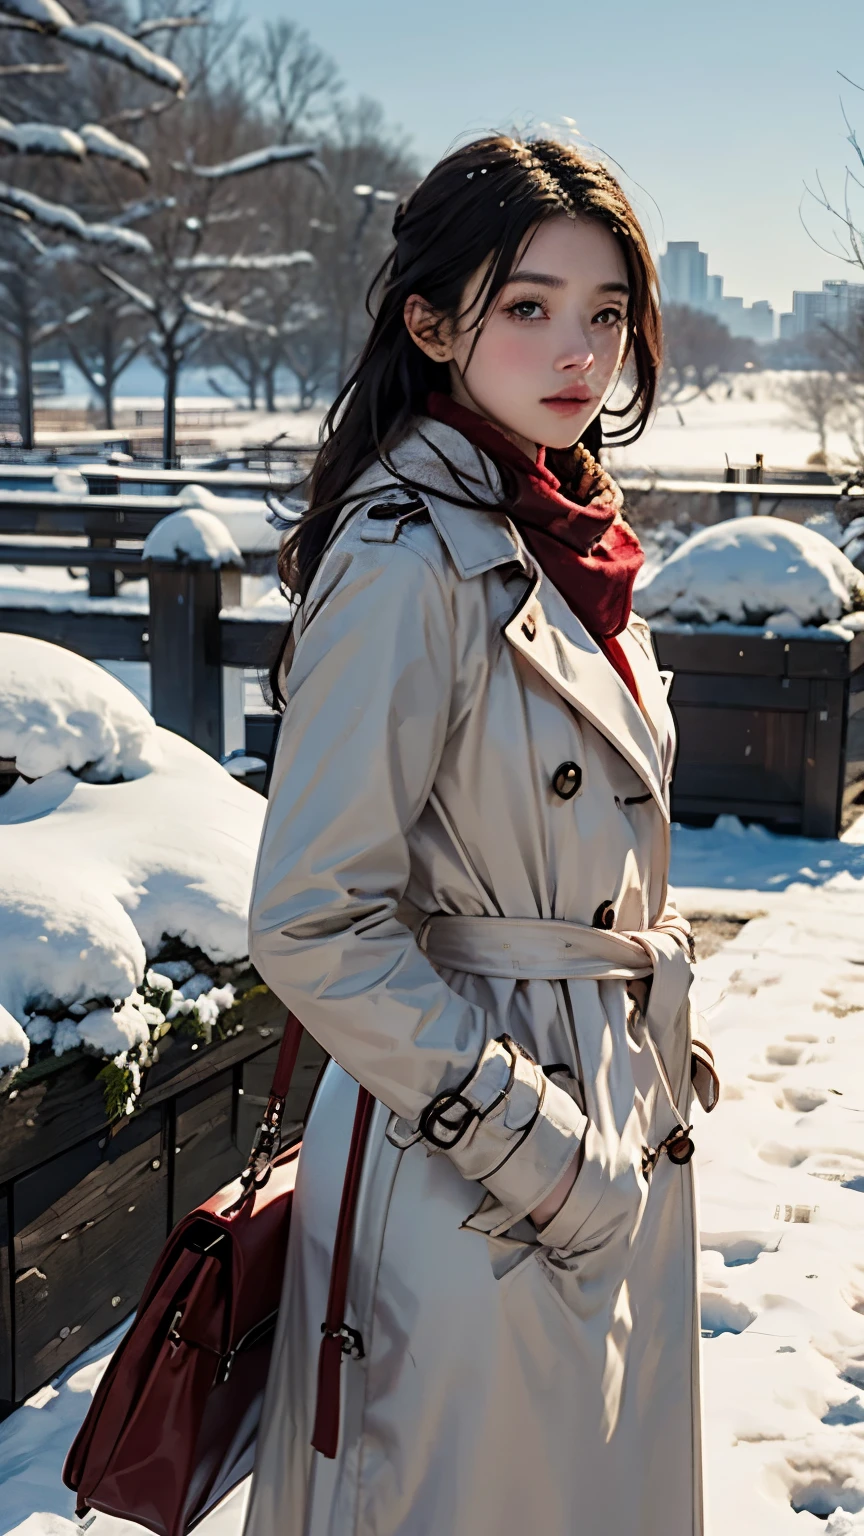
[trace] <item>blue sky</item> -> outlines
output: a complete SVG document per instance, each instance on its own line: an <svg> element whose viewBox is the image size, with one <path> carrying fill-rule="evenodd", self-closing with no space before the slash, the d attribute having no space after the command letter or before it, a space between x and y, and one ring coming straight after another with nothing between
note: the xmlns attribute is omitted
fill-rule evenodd
<svg viewBox="0 0 864 1536"><path fill-rule="evenodd" d="M462 134L513 125L564 128L564 118L574 119L581 135L624 167L625 183L659 248L669 239L697 239L710 256L710 270L724 274L727 292L789 308L792 288L818 287L823 277L864 278L817 250L800 223L799 209L805 182L814 184L818 172L834 198L843 199L843 168L849 157L839 95L864 139L864 92L838 79L838 69L864 84L864 4L859 0L733 0L707 5L703 0L548 0L518 4L513 0L299 0L245 0L244 11L251 17L294 18L334 57L349 91L376 97L428 165ZM811 206L808 221L826 244L831 240L830 224Z"/></svg>

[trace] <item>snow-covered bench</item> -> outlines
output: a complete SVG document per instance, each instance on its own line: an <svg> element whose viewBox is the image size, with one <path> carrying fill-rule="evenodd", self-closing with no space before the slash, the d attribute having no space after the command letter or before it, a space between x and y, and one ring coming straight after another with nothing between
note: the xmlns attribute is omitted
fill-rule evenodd
<svg viewBox="0 0 864 1536"><path fill-rule="evenodd" d="M864 578L841 551L816 531L781 519L756 516L719 523L687 540L635 590L634 606L651 624L660 665L674 674L671 696L680 738L673 792L673 814L682 820L709 819L726 812L813 836L834 837L864 784Z"/></svg>

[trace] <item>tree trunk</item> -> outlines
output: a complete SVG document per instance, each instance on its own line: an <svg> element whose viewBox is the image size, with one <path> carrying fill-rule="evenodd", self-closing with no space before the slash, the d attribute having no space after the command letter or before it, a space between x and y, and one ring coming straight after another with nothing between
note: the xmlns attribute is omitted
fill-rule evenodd
<svg viewBox="0 0 864 1536"><path fill-rule="evenodd" d="M274 366L264 370L264 382L266 406L268 412L275 412L276 408L276 374L277 368Z"/></svg>
<svg viewBox="0 0 864 1536"><path fill-rule="evenodd" d="M163 468L173 468L176 456L176 399L179 374L179 356L173 345L169 344L165 350L165 370L163 432Z"/></svg>
<svg viewBox="0 0 864 1536"><path fill-rule="evenodd" d="M103 332L103 365L102 369L104 384L101 391L102 395L106 430L113 430L114 424L113 397L116 380L114 342L114 338L111 318L106 316Z"/></svg>
<svg viewBox="0 0 864 1536"><path fill-rule="evenodd" d="M32 340L29 307L24 283L22 281L18 286L19 312L19 353L18 386L19 429L23 449L30 449L34 448L34 407L32 366L33 358Z"/></svg>

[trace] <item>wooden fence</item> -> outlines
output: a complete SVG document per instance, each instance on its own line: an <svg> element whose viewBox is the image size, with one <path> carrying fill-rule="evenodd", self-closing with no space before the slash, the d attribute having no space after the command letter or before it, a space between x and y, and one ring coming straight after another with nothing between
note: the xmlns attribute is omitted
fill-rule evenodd
<svg viewBox="0 0 864 1536"><path fill-rule="evenodd" d="M213 490L261 494L269 485L284 491L292 483L284 473L279 487L267 472L142 469L135 466L95 465L81 468L90 493L74 496L47 489L3 490L0 469L0 533L17 541L0 544L0 564L85 567L89 572L93 602L66 608L54 604L0 607L0 630L38 636L100 661L149 662L151 674L151 706L157 723L177 732L216 757L225 754L227 716L236 714L243 668L267 669L279 645L289 615L240 607L240 570L188 563L143 562L140 545L158 521L181 505L176 492L194 482ZM758 510L786 514L800 506L832 508L841 498L838 486L829 484L746 484L633 478L622 481L628 500L650 515L652 506L699 505L705 522ZM821 796L819 814L790 817L789 804L813 804L811 793L790 794L786 785L781 823L804 825L827 833L838 825L837 794ZM113 601L116 571L148 577L149 606L123 611L122 599ZM700 738L693 734L694 714L686 715L679 783L692 780L690 756L701 753L701 728L714 718L700 715ZM706 814L727 807L715 793L690 790L679 801L679 813ZM845 725L835 735L837 746L830 765L820 771L825 783L842 784L847 736ZM273 570L273 550L245 553L243 569L251 573ZM763 794L749 798L745 787L736 791L735 804L772 820ZM724 683L715 688L708 676L727 672L705 662L699 698L710 690L718 706ZM266 754L274 722L254 724L256 743L250 750ZM843 499L851 516L864 507L864 491L854 486ZM833 664L838 678L861 668L857 653ZM673 689L672 702L692 711L695 701L683 696L684 678ZM852 709L858 701L858 677L844 695ZM813 752L805 746L802 734L803 773ZM740 787L742 765L728 765ZM225 679L233 677L235 684L231 705ZM239 745L236 720L230 732L232 746ZM742 766L745 773L757 768L755 760Z"/></svg>

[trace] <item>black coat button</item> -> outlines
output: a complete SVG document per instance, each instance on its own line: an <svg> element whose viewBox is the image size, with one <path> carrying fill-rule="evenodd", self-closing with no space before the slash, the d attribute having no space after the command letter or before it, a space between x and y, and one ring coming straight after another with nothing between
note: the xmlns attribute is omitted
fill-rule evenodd
<svg viewBox="0 0 864 1536"><path fill-rule="evenodd" d="M666 1142L667 1156L672 1163L679 1166L686 1165L693 1157L695 1150L694 1142L688 1133L689 1128L681 1131L679 1135Z"/></svg>
<svg viewBox="0 0 864 1536"><path fill-rule="evenodd" d="M575 796L581 786L583 776L581 767L576 762L568 761L563 763L556 769L552 779L552 786L555 792L560 798L567 800Z"/></svg>
<svg viewBox="0 0 864 1536"><path fill-rule="evenodd" d="M609 930L613 928L615 917L615 912L613 903L607 900L601 903L598 907L594 915L592 922L592 926L600 929Z"/></svg>

